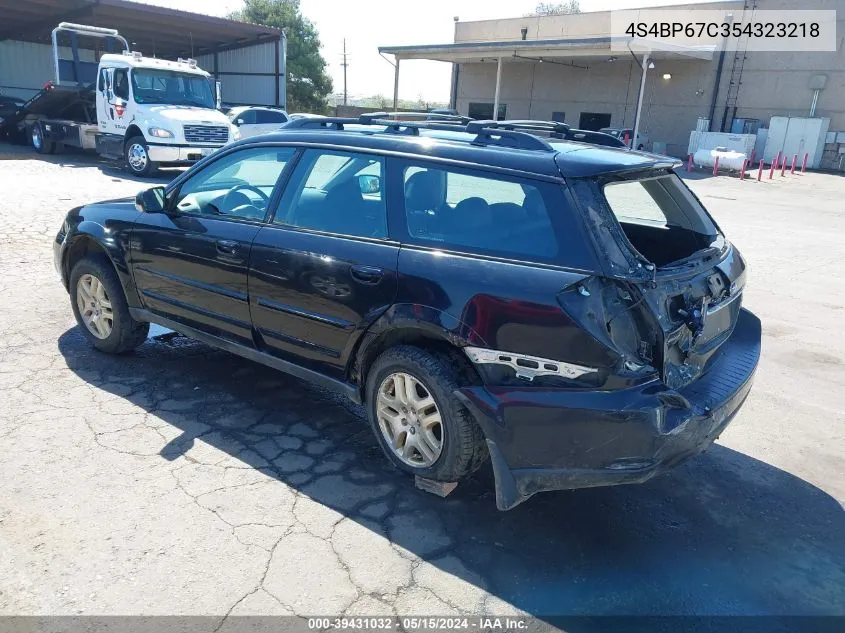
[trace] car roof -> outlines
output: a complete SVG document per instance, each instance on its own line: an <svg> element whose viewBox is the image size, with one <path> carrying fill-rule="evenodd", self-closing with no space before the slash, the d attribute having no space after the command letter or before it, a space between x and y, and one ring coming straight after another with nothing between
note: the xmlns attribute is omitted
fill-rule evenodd
<svg viewBox="0 0 845 633"><path fill-rule="evenodd" d="M238 141L233 146L245 146L272 143L281 143L323 147L350 151L365 150L393 155L400 155L409 159L444 160L465 163L467 167L490 167L549 178L594 176L603 173L676 166L681 163L665 157L621 148L612 148L574 141L549 139L550 150L527 149L478 144L475 135L463 132L419 130L419 135L388 133L376 126L350 125L345 130L296 128L286 129Z"/></svg>

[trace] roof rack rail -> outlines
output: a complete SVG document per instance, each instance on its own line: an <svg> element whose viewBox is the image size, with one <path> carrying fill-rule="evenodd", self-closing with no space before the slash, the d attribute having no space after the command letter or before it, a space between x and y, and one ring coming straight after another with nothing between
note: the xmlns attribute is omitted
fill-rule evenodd
<svg viewBox="0 0 845 633"><path fill-rule="evenodd" d="M518 149L550 151L554 149L546 139L536 134L545 134L552 138L578 141L592 144L623 148L627 147L624 142L610 135L599 132L575 129L562 122L533 120L475 120L465 117L432 113L398 113L377 112L363 114L358 117L329 117L296 119L285 124L283 129L324 130L344 130L346 125L373 126L385 127L385 132L418 136L421 130L463 132L476 135L472 143L476 145L493 145ZM417 118L426 117L423 121L392 118L396 116L403 116Z"/></svg>
<svg viewBox="0 0 845 633"><path fill-rule="evenodd" d="M478 123L483 123L484 127L520 131L546 132L551 136L557 138L564 138L570 129L569 125L565 123L553 121L533 120L498 120L496 121L484 121Z"/></svg>
<svg viewBox="0 0 845 633"><path fill-rule="evenodd" d="M401 111L387 112L379 112L367 113L360 115L360 120L381 120L390 119L399 121L421 119L428 121L443 122L453 122L465 125L475 119L465 116L440 113L422 112L399 112Z"/></svg>
<svg viewBox="0 0 845 633"><path fill-rule="evenodd" d="M564 137L568 140L577 141L591 144L617 148L625 148L630 149L626 143L612 135L606 133L588 130L576 129L570 129Z"/></svg>
<svg viewBox="0 0 845 633"><path fill-rule="evenodd" d="M356 124L360 123L359 118L343 117L305 117L291 120L285 123L282 129L286 130L297 129L307 129L311 128L318 129L343 130L345 124Z"/></svg>
<svg viewBox="0 0 845 633"><path fill-rule="evenodd" d="M385 125L390 131L418 135L420 130L463 132L477 135L472 143L476 145L495 145L519 149L542 150L552 150L551 146L544 140L536 136L524 132L503 128L490 127L485 124L489 122L470 120L466 123L455 120L447 120L407 121L401 120L372 118L372 115L362 115L361 122L370 125Z"/></svg>

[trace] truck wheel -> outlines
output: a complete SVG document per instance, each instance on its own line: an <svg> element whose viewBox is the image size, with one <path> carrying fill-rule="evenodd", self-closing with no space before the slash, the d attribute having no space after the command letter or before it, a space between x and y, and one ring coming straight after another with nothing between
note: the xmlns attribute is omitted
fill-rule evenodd
<svg viewBox="0 0 845 633"><path fill-rule="evenodd" d="M476 471L488 456L482 431L470 414L452 394L459 386L458 379L450 366L437 357L420 348L408 346L397 346L386 351L375 361L368 375L366 387L366 404L371 426L383 451L394 465L405 472L442 482L455 482Z"/></svg>
<svg viewBox="0 0 845 633"><path fill-rule="evenodd" d="M108 259L101 255L87 257L79 261L71 271L69 287L73 313L84 335L95 348L106 353L117 354L133 350L146 340L149 329L149 323L135 321L130 315L123 288L111 263Z"/></svg>
<svg viewBox="0 0 845 633"><path fill-rule="evenodd" d="M37 122L31 127L31 143L36 152L40 154L53 154L55 151L55 142L46 140L44 137L44 132L41 124Z"/></svg>
<svg viewBox="0 0 845 633"><path fill-rule="evenodd" d="M129 139L125 144L125 160L127 169L134 175L143 176L148 176L155 172L157 168L157 164L151 161L149 157L149 148L147 143L142 136L137 136Z"/></svg>

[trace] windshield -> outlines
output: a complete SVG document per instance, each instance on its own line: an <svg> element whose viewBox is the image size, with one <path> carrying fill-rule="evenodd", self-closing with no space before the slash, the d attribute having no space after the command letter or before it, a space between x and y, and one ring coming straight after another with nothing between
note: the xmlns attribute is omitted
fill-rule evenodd
<svg viewBox="0 0 845 633"><path fill-rule="evenodd" d="M181 73L173 71L136 68L132 70L131 77L135 102L142 104L154 104L187 105L208 108L215 108L214 99L209 80L201 75Z"/></svg>

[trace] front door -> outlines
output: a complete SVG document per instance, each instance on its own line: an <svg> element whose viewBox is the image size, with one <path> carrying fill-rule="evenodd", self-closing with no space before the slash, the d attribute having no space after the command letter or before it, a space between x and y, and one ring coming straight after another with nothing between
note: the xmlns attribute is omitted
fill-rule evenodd
<svg viewBox="0 0 845 633"><path fill-rule="evenodd" d="M247 269L252 243L266 217L269 202L283 169L294 153L292 148L261 147L242 149L223 155L192 174L168 191L167 202L168 213L142 214L132 233L131 260L135 281L145 307L152 312L238 343L252 345L252 330L249 310Z"/></svg>
<svg viewBox="0 0 845 633"><path fill-rule="evenodd" d="M259 345L264 351L340 378L360 336L394 301L397 285L396 271L399 246L387 238L386 197L383 190L384 158L373 155L313 149L305 151L292 174L271 224L260 229L253 243L250 266L249 289L251 313Z"/></svg>
<svg viewBox="0 0 845 633"><path fill-rule="evenodd" d="M109 133L113 131L113 115L109 112L110 105L113 75L113 69L109 68L100 68L97 82L96 103L98 128L101 133Z"/></svg>

